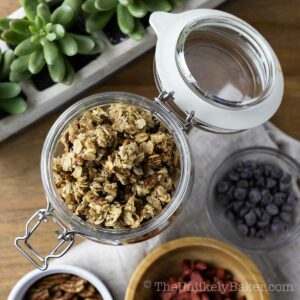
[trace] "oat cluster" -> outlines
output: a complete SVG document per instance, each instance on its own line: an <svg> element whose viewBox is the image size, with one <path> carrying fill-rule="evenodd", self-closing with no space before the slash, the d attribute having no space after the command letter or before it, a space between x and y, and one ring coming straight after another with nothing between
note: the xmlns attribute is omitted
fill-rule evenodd
<svg viewBox="0 0 300 300"><path fill-rule="evenodd" d="M73 213L88 222L106 228L138 228L144 222L158 215L171 200L179 174L180 160L175 141L173 137L162 123L149 112L144 111L134 106L122 104L113 104L105 108L99 107L84 113L82 117L72 122L62 136L60 140L64 148L63 154L53 159L53 173L56 186L62 198Z"/></svg>

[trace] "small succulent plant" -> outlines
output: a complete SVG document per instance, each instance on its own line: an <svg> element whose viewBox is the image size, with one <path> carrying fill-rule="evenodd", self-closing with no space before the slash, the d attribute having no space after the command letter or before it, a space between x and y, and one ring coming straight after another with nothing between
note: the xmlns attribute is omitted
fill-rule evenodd
<svg viewBox="0 0 300 300"><path fill-rule="evenodd" d="M161 11L169 11L171 10L182 2L182 0L85 0L82 6L83 11L86 13L86 31L90 33L100 31L108 24L112 17L116 14L117 16L118 25L122 33L137 41L143 39L145 31L145 29L140 19L146 16L148 12Z"/></svg>
<svg viewBox="0 0 300 300"><path fill-rule="evenodd" d="M21 86L19 83L10 81L10 75L11 73L10 68L15 59L14 54L12 50L9 49L2 52L0 49L0 111L15 115L23 113L27 109L27 105L26 101L20 96L21 90Z"/></svg>
<svg viewBox="0 0 300 300"><path fill-rule="evenodd" d="M91 55L101 53L104 48L104 44L102 40L93 37L89 35L82 35L69 32L68 30L81 11L82 0L64 0L52 13L46 1L36 0L21 0L26 15L26 19L5 19L0 21L0 27L3 31L1 35L2 39L8 43L16 47L14 51L18 58L11 64L11 79L15 81L27 80L33 74L38 74L46 64L51 78L55 82L61 82L68 85L73 83L75 76L74 70L68 59L68 57L78 54L85 55Z"/></svg>

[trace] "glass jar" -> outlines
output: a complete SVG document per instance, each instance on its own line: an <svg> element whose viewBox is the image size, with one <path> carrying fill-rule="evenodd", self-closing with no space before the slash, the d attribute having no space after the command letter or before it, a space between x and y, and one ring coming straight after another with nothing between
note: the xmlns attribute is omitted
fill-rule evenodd
<svg viewBox="0 0 300 300"><path fill-rule="evenodd" d="M118 245L139 242L157 235L173 221L182 206L187 200L191 191L193 180L193 164L185 130L195 125L208 130L225 133L241 131L262 124L273 115L281 102L283 91L283 78L278 59L269 45L262 36L249 25L237 18L226 13L214 10L201 9L186 12L178 15L158 12L151 15L150 22L158 36L155 58L154 74L160 95L153 101L137 95L119 92L94 95L78 102L61 115L50 130L44 145L41 162L41 175L48 203L47 208L37 211L27 223L25 235L16 239L16 246L36 267L42 270L47 269L49 259L61 257L69 250L73 243L75 235L81 235L88 239L105 244ZM98 106L106 106L115 103L125 103L153 113L174 136L180 155L181 168L179 182L171 201L157 217L145 223L138 229L123 229L117 230L100 228L90 224L75 216L67 209L54 184L52 170L52 159L61 151L58 146L60 136L71 122L86 111ZM29 243L30 238L40 224L51 218L60 228L58 232L58 246L43 258Z"/></svg>
<svg viewBox="0 0 300 300"><path fill-rule="evenodd" d="M91 96L78 102L65 111L57 120L52 127L48 134L43 147L41 159L41 173L42 181L48 204L46 209L40 210L33 215L27 223L25 236L16 239L16 244L19 250L38 268L42 270L47 269L49 259L60 257L66 253L73 244L75 235L79 235L96 242L112 245L118 245L134 243L149 239L160 233L174 221L182 206L187 200L191 192L193 181L193 168L190 150L185 132L182 125L169 113L160 105L156 102L135 94L116 92L109 92ZM74 214L67 207L58 192L54 182L52 167L53 158L62 153L62 147L59 141L62 134L71 122L81 116L85 111L90 110L96 107L107 107L108 105L121 103L135 106L143 110L151 112L156 118L162 122L173 136L179 152L180 160L180 174L176 189L172 196L172 200L163 210L158 216L142 224L140 228L134 229L106 229L86 222ZM43 221L47 221L50 217L59 226L60 233L58 237L59 243L57 247L47 256L43 258L39 255L37 250L30 246L29 241L31 236ZM24 246L28 247L25 252Z"/></svg>

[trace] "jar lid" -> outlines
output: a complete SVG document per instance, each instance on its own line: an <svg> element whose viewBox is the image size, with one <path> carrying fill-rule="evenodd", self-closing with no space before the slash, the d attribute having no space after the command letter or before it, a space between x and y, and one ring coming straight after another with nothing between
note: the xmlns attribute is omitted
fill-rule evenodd
<svg viewBox="0 0 300 300"><path fill-rule="evenodd" d="M284 86L282 72L278 58L266 40L251 26L237 17L221 11L208 9L197 9L178 14L159 12L153 13L150 18L150 23L158 37L155 59L155 65L158 84L160 89L169 92L174 91L175 103L181 110L189 112L194 111L196 121L205 126L226 132L243 130L258 126L270 119L277 110L282 100Z"/></svg>

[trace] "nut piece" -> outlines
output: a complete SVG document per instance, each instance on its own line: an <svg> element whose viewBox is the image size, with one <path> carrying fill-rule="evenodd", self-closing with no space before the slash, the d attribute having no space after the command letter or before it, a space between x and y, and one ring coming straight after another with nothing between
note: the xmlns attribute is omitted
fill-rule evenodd
<svg viewBox="0 0 300 300"><path fill-rule="evenodd" d="M72 122L62 136L60 140L64 147L64 153L53 159L53 173L56 186L62 198L73 213L89 223L108 228L139 228L143 222L157 216L171 200L179 174L180 164L179 154L173 137L161 122L150 113L130 105L115 104L104 108L98 107L90 111L85 112L80 118Z"/></svg>

